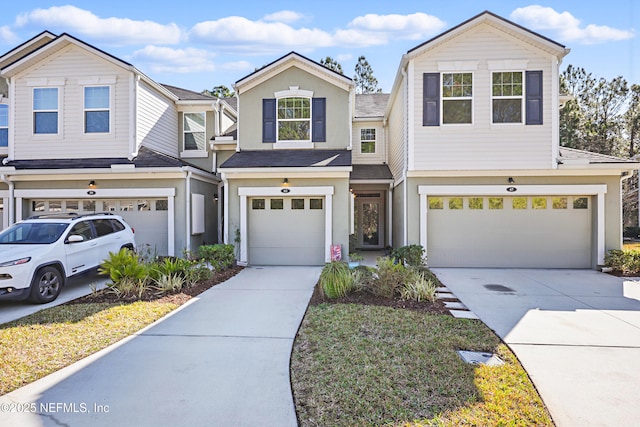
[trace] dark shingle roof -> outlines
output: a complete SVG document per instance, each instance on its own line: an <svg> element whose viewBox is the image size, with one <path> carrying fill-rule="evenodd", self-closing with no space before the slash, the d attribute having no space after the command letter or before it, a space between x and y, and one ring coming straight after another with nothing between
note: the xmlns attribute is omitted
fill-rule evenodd
<svg viewBox="0 0 640 427"><path fill-rule="evenodd" d="M559 153L561 158L572 160L584 159L589 161L589 163L635 163L637 162L631 159L626 159L608 155L597 153L581 150L565 147L560 147Z"/></svg>
<svg viewBox="0 0 640 427"><path fill-rule="evenodd" d="M243 168L266 167L297 167L326 166L330 167L343 166L351 166L351 151L347 150L260 150L256 151L242 151L234 154L219 167L224 168Z"/></svg>
<svg viewBox="0 0 640 427"><path fill-rule="evenodd" d="M383 117L386 109L390 94L377 93L375 94L357 94L355 98L355 117Z"/></svg>
<svg viewBox="0 0 640 427"><path fill-rule="evenodd" d="M228 104L236 111L237 111L237 98L235 97L229 97L227 98L220 98Z"/></svg>
<svg viewBox="0 0 640 427"><path fill-rule="evenodd" d="M164 87L175 95L181 100L215 100L216 98L211 96L185 89L165 84L161 84Z"/></svg>
<svg viewBox="0 0 640 427"><path fill-rule="evenodd" d="M351 180L392 180L393 176L387 164L375 165L354 164L350 177Z"/></svg>
<svg viewBox="0 0 640 427"><path fill-rule="evenodd" d="M89 158L67 159L44 159L22 160L16 160L8 162L5 166L12 166L19 170L48 169L73 169L96 168L110 168L112 164L121 165L135 165L136 168L161 167L180 167L188 165L178 159L172 157L149 149L145 147L141 147L137 157L132 160L125 158Z"/></svg>

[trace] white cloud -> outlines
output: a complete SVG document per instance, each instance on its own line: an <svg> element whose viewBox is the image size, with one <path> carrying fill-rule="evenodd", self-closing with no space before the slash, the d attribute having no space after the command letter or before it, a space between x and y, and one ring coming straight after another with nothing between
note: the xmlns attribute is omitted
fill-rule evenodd
<svg viewBox="0 0 640 427"><path fill-rule="evenodd" d="M61 29L73 35L103 40L109 43L118 45L151 43L160 44L178 44L182 38L182 32L176 24L172 23L165 25L150 21L138 21L125 18L101 18L89 11L68 5L66 6L56 6L45 9L36 9L18 16L16 22L17 27L32 26Z"/></svg>
<svg viewBox="0 0 640 427"><path fill-rule="evenodd" d="M10 28L9 26L0 26L0 43L5 44L14 44L18 42L19 38Z"/></svg>
<svg viewBox="0 0 640 427"><path fill-rule="evenodd" d="M149 45L142 49L138 50L133 53L133 57L137 63L146 64L153 73L191 73L207 71L213 71L216 67L213 61L214 55L207 50L191 48L177 49Z"/></svg>
<svg viewBox="0 0 640 427"><path fill-rule="evenodd" d="M252 70L255 68L250 62L246 61L231 61L233 62L228 62L220 65L219 68L226 71L243 71Z"/></svg>
<svg viewBox="0 0 640 427"><path fill-rule="evenodd" d="M629 39L635 36L634 31L616 29L611 27L591 24L585 26L581 26L581 21L570 13L566 11L560 13L549 7L545 7L538 5L532 5L525 7L516 9L511 13L510 18L515 21L529 28L539 31L551 31L557 34L557 37L564 42L574 42L584 44L592 44Z"/></svg>
<svg viewBox="0 0 640 427"><path fill-rule="evenodd" d="M292 23L300 20L304 18L304 15L294 11L286 10L275 12L276 13L269 14L263 17L262 21L273 22Z"/></svg>
<svg viewBox="0 0 640 427"><path fill-rule="evenodd" d="M335 59L339 62L345 61L349 61L354 58L353 54L340 54L335 57Z"/></svg>
<svg viewBox="0 0 640 427"><path fill-rule="evenodd" d="M434 16L419 12L408 15L391 14L387 15L368 14L355 18L349 23L349 27L353 30L380 33L386 34L389 37L408 39L422 39L440 32L446 26L445 22Z"/></svg>

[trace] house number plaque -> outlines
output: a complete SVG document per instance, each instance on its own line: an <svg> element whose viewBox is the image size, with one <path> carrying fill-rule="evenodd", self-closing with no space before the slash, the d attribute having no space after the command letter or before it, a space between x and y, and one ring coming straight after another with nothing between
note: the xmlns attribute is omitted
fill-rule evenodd
<svg viewBox="0 0 640 427"><path fill-rule="evenodd" d="M517 190L517 188L515 187L507 187L506 191L507 190L509 192L516 192Z"/></svg>
<svg viewBox="0 0 640 427"><path fill-rule="evenodd" d="M281 189L281 192L284 193L289 193L290 191L290 189L286 188Z"/></svg>

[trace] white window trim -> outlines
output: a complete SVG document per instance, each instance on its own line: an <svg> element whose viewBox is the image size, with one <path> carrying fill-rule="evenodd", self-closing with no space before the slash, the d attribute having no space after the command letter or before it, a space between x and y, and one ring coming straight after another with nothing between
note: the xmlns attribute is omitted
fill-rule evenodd
<svg viewBox="0 0 640 427"><path fill-rule="evenodd" d="M31 93L31 133L34 138L52 138L61 139L63 136L62 104L64 93L63 87L54 85L49 86L43 85L41 86L33 86ZM40 89L55 89L58 91L58 100L57 110L34 110L34 100L35 90ZM52 112L54 111L57 113L57 133L35 133L35 112Z"/></svg>
<svg viewBox="0 0 640 427"><path fill-rule="evenodd" d="M282 187L238 187L238 193L240 200L240 258L238 262L239 265L248 265L248 197L287 197L302 196L307 197L320 196L325 198L325 237L324 246L325 262L330 262L331 259L330 246L333 240L332 235L333 199L334 187L330 186L324 186L320 187L287 187L288 193L282 193Z"/></svg>
<svg viewBox="0 0 640 427"><path fill-rule="evenodd" d="M182 113L182 151L180 152L180 156L186 158L204 158L208 157L208 153L206 149L206 145L207 137L206 133L207 125L207 116L206 111L186 111ZM185 143L186 139L185 137L186 133L198 133L190 131L189 132L185 131L185 127L184 122L187 114L204 114L204 121L203 125L204 129L205 145L204 151L199 149L193 150L186 149Z"/></svg>
<svg viewBox="0 0 640 427"><path fill-rule="evenodd" d="M474 125L475 121L475 88L476 82L474 70L448 70L450 71L440 72L440 124L445 127L469 127ZM471 97L444 97L443 91L444 75L447 74L472 74L472 93ZM470 100L471 100L471 123L444 123L444 101Z"/></svg>
<svg viewBox="0 0 640 427"><path fill-rule="evenodd" d="M565 195L570 196L597 196L597 230L596 235L597 263L603 266L605 255L605 195L607 191L607 184L595 185L475 185L465 186L443 185L428 186L424 185L417 186L420 202L420 243L428 254L427 240L428 236L427 224L428 206L427 197L432 196L510 196L514 197L519 196ZM516 192L507 190L515 188Z"/></svg>
<svg viewBox="0 0 640 427"><path fill-rule="evenodd" d="M502 127L505 126L523 126L525 122L525 95L526 91L525 82L525 70L517 70L497 69L495 70L490 70L490 83L489 88L490 106L489 106L491 117L490 121L492 126ZM506 72L516 73L519 72L522 76L522 96L493 96L493 73L504 73ZM517 122L497 123L493 121L493 99L520 99L521 103L521 121Z"/></svg>
<svg viewBox="0 0 640 427"><path fill-rule="evenodd" d="M370 156L378 154L378 137L377 139L378 133L377 128L373 127L364 127L360 129L360 140L359 151L361 155L366 156ZM364 142L373 142L374 144L374 151L370 153L366 153L362 152L362 143ZM375 134L375 136L373 140L363 140L362 137L362 131L364 130L373 130Z"/></svg>
<svg viewBox="0 0 640 427"><path fill-rule="evenodd" d="M114 94L113 86L108 84L87 84L81 86L82 98L83 102L82 115L83 131L83 135L90 137L93 136L100 136L111 135L113 132L113 116ZM107 87L109 90L109 106L107 109L101 108L86 108L86 98L85 89L89 87ZM109 115L109 130L106 132L86 132L86 112L90 112L92 111L108 111Z"/></svg>
<svg viewBox="0 0 640 427"><path fill-rule="evenodd" d="M287 148L313 148L312 135L312 119L313 115L312 106L312 96L303 95L299 94L276 97L276 141L274 144L274 148L283 148L288 144L298 144L295 146L286 147ZM287 99L289 98L303 98L309 100L309 119L303 119L295 118L293 119L278 119L278 113L279 101L283 99ZM309 123L309 138L304 140L279 140L279 125L281 121L285 122L290 121L308 121ZM288 92L288 91L277 92L277 93ZM311 92L309 91L299 91L302 92Z"/></svg>

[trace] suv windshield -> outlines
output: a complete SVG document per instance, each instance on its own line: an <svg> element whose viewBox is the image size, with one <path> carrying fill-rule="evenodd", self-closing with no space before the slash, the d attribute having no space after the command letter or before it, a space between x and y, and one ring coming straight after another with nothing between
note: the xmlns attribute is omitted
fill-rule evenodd
<svg viewBox="0 0 640 427"><path fill-rule="evenodd" d="M53 223L49 222L43 223L32 223L28 222L14 225L0 233L0 244L50 244L59 239L68 226L68 223Z"/></svg>

